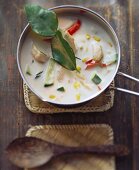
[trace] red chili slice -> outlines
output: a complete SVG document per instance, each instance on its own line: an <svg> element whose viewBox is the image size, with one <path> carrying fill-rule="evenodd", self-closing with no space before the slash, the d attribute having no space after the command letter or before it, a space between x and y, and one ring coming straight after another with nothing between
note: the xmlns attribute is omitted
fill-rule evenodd
<svg viewBox="0 0 139 170"><path fill-rule="evenodd" d="M107 65L102 63L100 63L100 67L107 67Z"/></svg>
<svg viewBox="0 0 139 170"><path fill-rule="evenodd" d="M93 59L90 63L89 60L86 67L86 69L92 68L98 65L98 63L96 63Z"/></svg>
<svg viewBox="0 0 139 170"><path fill-rule="evenodd" d="M51 42L51 39L45 38L42 40L46 42Z"/></svg>
<svg viewBox="0 0 139 170"><path fill-rule="evenodd" d="M87 64L88 64L92 62L96 62L92 59L89 60L84 63Z"/></svg>
<svg viewBox="0 0 139 170"><path fill-rule="evenodd" d="M76 23L74 23L70 28L69 27L67 31L68 31L70 35L72 35L79 29L81 25L81 21L78 19Z"/></svg>
<svg viewBox="0 0 139 170"><path fill-rule="evenodd" d="M99 62L92 59L89 60L84 63L87 65L86 68L87 69L94 67L94 66L107 67L107 65Z"/></svg>

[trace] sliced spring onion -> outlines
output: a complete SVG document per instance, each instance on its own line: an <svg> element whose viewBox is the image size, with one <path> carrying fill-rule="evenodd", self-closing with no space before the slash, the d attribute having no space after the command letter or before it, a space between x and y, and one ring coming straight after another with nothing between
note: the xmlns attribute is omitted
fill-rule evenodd
<svg viewBox="0 0 139 170"><path fill-rule="evenodd" d="M35 79L39 78L43 72L44 71L40 71L40 72L36 74Z"/></svg>
<svg viewBox="0 0 139 170"><path fill-rule="evenodd" d="M26 68L25 70L26 74L31 76L31 74L32 76L30 67L27 63Z"/></svg>
<svg viewBox="0 0 139 170"><path fill-rule="evenodd" d="M94 73L91 78L91 79L96 85L100 84L102 80L101 79L96 73Z"/></svg>
<svg viewBox="0 0 139 170"><path fill-rule="evenodd" d="M45 80L44 87L46 87L50 86L54 84L54 79L55 75L54 77L55 73L55 63L56 65L55 59L54 61L51 57L48 62L47 68L46 71Z"/></svg>
<svg viewBox="0 0 139 170"><path fill-rule="evenodd" d="M61 87L57 89L57 91L64 92L65 90L65 88L63 87Z"/></svg>

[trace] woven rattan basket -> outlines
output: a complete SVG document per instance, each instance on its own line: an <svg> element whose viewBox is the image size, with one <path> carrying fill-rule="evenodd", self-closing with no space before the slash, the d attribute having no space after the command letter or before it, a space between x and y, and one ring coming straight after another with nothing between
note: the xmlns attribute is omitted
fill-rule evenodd
<svg viewBox="0 0 139 170"><path fill-rule="evenodd" d="M32 136L46 140L50 142L62 145L75 146L87 146L91 145L108 144L112 144L113 142L113 132L110 126L103 124L98 124L94 125L54 125L36 126L32 127L28 130L26 135L28 136ZM115 170L115 160L113 156L101 156L85 154L75 154L73 155L69 154L71 155L66 155L60 156L51 160L51 161L43 166L36 168L32 169L35 170Z"/></svg>
<svg viewBox="0 0 139 170"><path fill-rule="evenodd" d="M109 109L113 106L114 100L114 92L112 89L113 85L114 87L114 82L113 82L108 89L99 96L94 99L91 100L83 104L78 106L79 105L72 107L74 106L68 107L60 107L56 105L51 104L46 102L41 101L28 87L26 84L23 84L24 95L24 99L26 107L32 112L34 113L43 114L62 113L60 112L84 112L82 113L91 112L103 112Z"/></svg>

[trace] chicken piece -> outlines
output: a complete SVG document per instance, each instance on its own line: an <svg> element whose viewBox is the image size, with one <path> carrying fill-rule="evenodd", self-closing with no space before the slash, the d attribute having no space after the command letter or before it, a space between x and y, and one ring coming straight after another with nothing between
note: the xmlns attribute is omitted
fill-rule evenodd
<svg viewBox="0 0 139 170"><path fill-rule="evenodd" d="M33 43L32 48L32 54L34 58L37 62L44 63L45 63L48 57L43 53L39 50L38 49Z"/></svg>
<svg viewBox="0 0 139 170"><path fill-rule="evenodd" d="M75 54L77 50L75 44L73 36L71 36L66 30L64 33L64 37L65 39L69 44L72 49L73 49L73 50Z"/></svg>
<svg viewBox="0 0 139 170"><path fill-rule="evenodd" d="M93 60L97 61L97 62L101 60L103 57L103 53L102 48L98 43L94 43L96 44L93 44Z"/></svg>

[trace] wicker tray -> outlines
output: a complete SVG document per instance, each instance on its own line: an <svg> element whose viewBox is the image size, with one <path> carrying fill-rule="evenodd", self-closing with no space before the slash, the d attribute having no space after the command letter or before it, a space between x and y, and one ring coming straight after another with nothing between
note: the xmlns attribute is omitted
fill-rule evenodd
<svg viewBox="0 0 139 170"><path fill-rule="evenodd" d="M98 124L94 125L54 125L36 126L32 127L27 131L26 136L32 136L40 138L44 140L58 144L66 145L71 146L87 146L91 145L108 144L112 144L113 142L113 132L110 126L103 124L100 125ZM32 169L35 170L93 170L115 170L115 160L113 156L100 156L85 154L73 154L75 155L60 156L57 158L52 159L51 161L43 166L36 168Z"/></svg>
<svg viewBox="0 0 139 170"><path fill-rule="evenodd" d="M41 101L28 87L26 84L23 84L24 99L26 107L32 112L34 113L47 114L55 113L68 112L103 112L109 109L113 106L114 100L114 92L111 87L115 86L114 85L114 81L106 91L105 89L105 92L96 98L79 106L69 107L68 108L64 107L60 107L56 105L51 104L46 102Z"/></svg>

